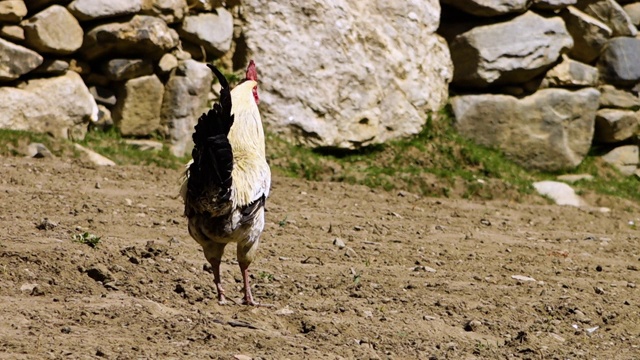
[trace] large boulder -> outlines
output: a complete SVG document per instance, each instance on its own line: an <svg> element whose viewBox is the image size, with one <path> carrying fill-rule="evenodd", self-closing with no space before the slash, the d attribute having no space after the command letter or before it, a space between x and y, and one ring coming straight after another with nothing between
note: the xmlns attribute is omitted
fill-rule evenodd
<svg viewBox="0 0 640 360"><path fill-rule="evenodd" d="M486 87L490 85L521 83L527 82L547 69L558 59L563 52L569 50L573 45L573 41L560 17L545 18L532 12L528 12L509 21L476 27L457 36L450 44L450 48L455 71L453 80L453 84L463 87Z"/></svg>
<svg viewBox="0 0 640 360"><path fill-rule="evenodd" d="M169 24L181 22L185 16L190 11L186 0L143 0L142 14L155 16L159 17Z"/></svg>
<svg viewBox="0 0 640 360"><path fill-rule="evenodd" d="M627 145L623 146L617 147L602 156L603 160L611 165L623 174L629 176L634 174L637 169L640 162L640 152L637 145Z"/></svg>
<svg viewBox="0 0 640 360"><path fill-rule="evenodd" d="M39 52L61 55L71 54L80 48L83 42L83 30L73 15L65 8L59 5L53 5L22 22L25 33L25 41L27 46Z"/></svg>
<svg viewBox="0 0 640 360"><path fill-rule="evenodd" d="M623 7L623 8L628 15L630 19L632 24L633 24L637 27L640 26L640 2L635 2L637 3L628 4Z"/></svg>
<svg viewBox="0 0 640 360"><path fill-rule="evenodd" d="M568 31L571 35L574 41L574 45L569 54L572 58L586 63L590 63L596 59L612 35L613 31L604 23L581 11L571 6L560 13L565 22Z"/></svg>
<svg viewBox="0 0 640 360"><path fill-rule="evenodd" d="M73 0L68 6L69 11L80 21L90 21L105 18L114 17L138 13L142 8L143 0L112 0L106 1L84 0Z"/></svg>
<svg viewBox="0 0 640 360"><path fill-rule="evenodd" d="M0 82L11 81L17 79L22 75L28 73L38 67L43 63L43 57L36 52L0 38Z"/></svg>
<svg viewBox="0 0 640 360"><path fill-rule="evenodd" d="M596 114L595 140L604 143L615 143L630 139L631 137L635 135L639 125L640 119L640 113L631 110L609 109L599 109Z"/></svg>
<svg viewBox="0 0 640 360"><path fill-rule="evenodd" d="M213 77L211 70L205 64L192 60L184 60L171 75L166 85L161 111L161 122L169 136L171 152L177 156L184 156L192 149L193 145L191 136L198 119L203 112L207 110L207 100Z"/></svg>
<svg viewBox="0 0 640 360"><path fill-rule="evenodd" d="M640 98L636 95L629 91L621 89L616 88L611 85L604 85L599 88L601 93L600 100L600 107L607 108L616 108L625 109L640 108Z"/></svg>
<svg viewBox="0 0 640 360"><path fill-rule="evenodd" d="M203 46L206 51L216 57L222 56L230 49L233 36L233 15L223 8L217 8L215 13L205 13L194 15L186 16L178 31L181 37L199 46Z"/></svg>
<svg viewBox="0 0 640 360"><path fill-rule="evenodd" d="M122 81L134 78L154 74L153 65L150 61L142 59L127 59L115 58L117 59L112 59L104 63L102 67L103 72L108 79L114 81Z"/></svg>
<svg viewBox="0 0 640 360"><path fill-rule="evenodd" d="M634 36L637 34L637 30L629 16L619 4L614 0L580 0L575 6L579 9L608 25L613 31L612 36Z"/></svg>
<svg viewBox="0 0 640 360"><path fill-rule="evenodd" d="M98 107L79 74L69 70L65 75L51 78L32 80L18 88L8 87L0 87L0 128L47 133L57 137L65 138L82 139L86 133L89 122L97 120L98 116Z"/></svg>
<svg viewBox="0 0 640 360"><path fill-rule="evenodd" d="M27 15L27 8L23 0L5 0L0 2L0 22L13 23L18 23L23 17Z"/></svg>
<svg viewBox="0 0 640 360"><path fill-rule="evenodd" d="M178 46L179 38L176 31L168 27L165 21L156 17L141 15L136 15L128 21L103 24L95 27L88 31L85 37L81 51L90 61L108 54L114 55L144 56L152 59L158 59L166 52Z"/></svg>
<svg viewBox="0 0 640 360"><path fill-rule="evenodd" d="M460 134L481 145L500 148L510 158L524 167L547 171L557 171L575 168L582 161L589 151L593 137L595 116L598 105L599 91L592 88L586 88L573 92L563 89L545 89L521 99L505 95L468 95L452 97L451 102L455 118L455 127Z"/></svg>
<svg viewBox="0 0 640 360"><path fill-rule="evenodd" d="M245 21L243 28L248 53L256 59L260 80L260 107L265 121L270 127L297 142L313 147L335 147L352 149L418 133L423 128L428 112L437 111L445 105L453 69L446 44L435 32L439 24L440 6L437 0L414 2L319 0L265 2L258 0L243 1ZM265 36L264 33L275 33L279 36Z"/></svg>
<svg viewBox="0 0 640 360"><path fill-rule="evenodd" d="M527 10L532 0L452 0L442 0L444 4L450 5L469 14L484 17L490 17L513 13L521 13Z"/></svg>
<svg viewBox="0 0 640 360"><path fill-rule="evenodd" d="M161 130L160 123L160 112L164 89L163 85L156 75L150 75L132 79L125 82L119 90L117 97L117 102L112 113L113 120L118 127L122 135L127 136L148 136Z"/></svg>
<svg viewBox="0 0 640 360"><path fill-rule="evenodd" d="M633 86L640 81L640 39L625 37L618 37L610 40L603 51L598 62L598 67L602 78L609 84L624 86Z"/></svg>
<svg viewBox="0 0 640 360"><path fill-rule="evenodd" d="M544 79L547 84L552 87L593 87L598 85L599 74L597 68L571 59L565 55L563 55L563 60L547 72Z"/></svg>

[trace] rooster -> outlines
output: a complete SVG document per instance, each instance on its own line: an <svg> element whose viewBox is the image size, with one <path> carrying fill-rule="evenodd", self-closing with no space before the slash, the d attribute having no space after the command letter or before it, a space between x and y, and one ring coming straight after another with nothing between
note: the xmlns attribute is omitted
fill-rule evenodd
<svg viewBox="0 0 640 360"><path fill-rule="evenodd" d="M250 61L246 73L246 78L231 91L223 74L214 66L208 65L217 77L222 87L219 102L199 118L193 135L194 147L192 153L192 160L188 163L180 193L184 201L189 233L202 247L206 258L212 267L219 303L225 303L226 299L220 276L220 266L225 246L229 243L237 243L237 257L244 285L243 303L249 305L261 305L254 301L250 288L248 268L254 259L264 226L264 206L270 190L271 175L265 154L265 140L260 114L258 110L257 73L254 62Z"/></svg>

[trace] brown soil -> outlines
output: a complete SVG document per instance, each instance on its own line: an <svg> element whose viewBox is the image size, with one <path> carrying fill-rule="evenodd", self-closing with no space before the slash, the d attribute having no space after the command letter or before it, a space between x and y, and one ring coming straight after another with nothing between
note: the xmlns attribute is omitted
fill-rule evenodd
<svg viewBox="0 0 640 360"><path fill-rule="evenodd" d="M315 183L276 177L268 203L267 222L258 259L252 266L254 297L274 308L216 304L212 279L199 246L189 237L177 192L179 172L151 167L90 168L76 161L0 158L0 359L208 359L498 359L640 359L640 243L638 231L629 222L640 222L640 206L611 200L611 213L555 206L540 200L528 205L504 201L487 202L429 198L336 183ZM223 280L230 298L240 298L240 276L233 247L229 247L223 265ZM96 248L71 239L85 231L102 237ZM343 248L333 244L337 237L347 245Z"/></svg>

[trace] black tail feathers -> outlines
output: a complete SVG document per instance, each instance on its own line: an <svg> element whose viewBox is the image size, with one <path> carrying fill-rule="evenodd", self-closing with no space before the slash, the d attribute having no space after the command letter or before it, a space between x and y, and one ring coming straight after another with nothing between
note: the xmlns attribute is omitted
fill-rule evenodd
<svg viewBox="0 0 640 360"><path fill-rule="evenodd" d="M212 186L219 188L223 200L227 200L230 196L232 181L231 175L233 167L233 157L232 148L227 137L235 118L231 113L232 104L229 85L225 77L215 66L207 64L217 77L222 87L219 102L213 105L212 109L200 116L193 135L194 147L192 155L194 161L189 169L189 179L188 188L193 195L200 194Z"/></svg>

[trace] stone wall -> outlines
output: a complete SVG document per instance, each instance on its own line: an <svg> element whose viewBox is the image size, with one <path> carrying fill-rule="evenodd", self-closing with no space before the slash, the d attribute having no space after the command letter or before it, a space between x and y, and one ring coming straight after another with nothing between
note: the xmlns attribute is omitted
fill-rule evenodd
<svg viewBox="0 0 640 360"><path fill-rule="evenodd" d="M231 50L234 33L234 16L221 3L201 1L173 0L14 0L0 2L0 127L45 132L65 138L82 139L89 126L106 127L115 124L124 137L163 137L176 155L184 155L192 147L190 136L197 118L206 108L213 97L212 90L213 75L203 62L219 59Z"/></svg>
<svg viewBox="0 0 640 360"><path fill-rule="evenodd" d="M234 1L196 0L13 0L0 2L0 55L0 105L6 110L0 116L0 127L48 132L57 136L82 138L91 122L92 126L108 126L112 121L124 137L163 137L176 155L187 154L191 147L191 134L198 117L216 95L211 88L212 76L204 64L215 60L228 69L240 72L253 57L258 65L262 116L270 129L295 142L309 146L357 148L420 132L428 112L437 111L446 104L452 66L446 42L435 32L439 24L440 6L436 0L428 0L415 4L390 5L385 1L308 0L275 2L260 0ZM56 94L62 82L79 95Z"/></svg>
<svg viewBox="0 0 640 360"><path fill-rule="evenodd" d="M327 0L240 1L200 0L0 0L0 128L32 130L80 140L90 126L105 127L114 124L123 136L131 138L162 137L175 155L186 155L192 146L190 136L197 118L216 96L212 75L203 63L215 61L230 71L241 72L251 57L257 61L260 81L261 112L268 127L293 142L307 146L354 149L418 133L424 125L427 114L441 110L450 99L458 132L481 144L500 148L511 158L529 168L554 171L575 168L593 147L612 149L604 158L616 162L624 172L633 173L639 161L637 144L640 101L640 40L637 36L640 19L640 2L605 0L455 0L408 2Z"/></svg>
<svg viewBox="0 0 640 360"><path fill-rule="evenodd" d="M613 0L554 0L520 1L445 0L440 32L448 41L455 70L451 86L451 101L457 131L480 144L501 148L512 159L527 167L550 171L559 171L577 167L594 145L609 152L603 158L614 163L622 172L632 174L639 163L637 143L640 118L640 40L637 29L640 24L640 2L625 1L622 5Z"/></svg>

